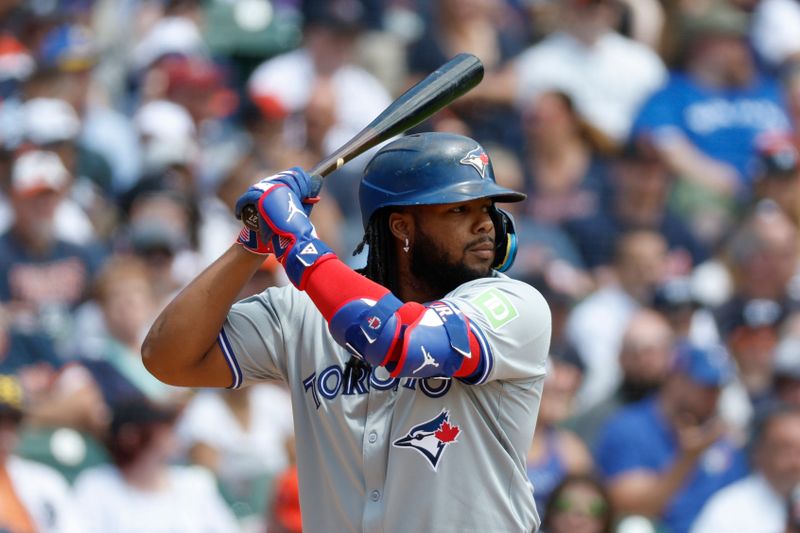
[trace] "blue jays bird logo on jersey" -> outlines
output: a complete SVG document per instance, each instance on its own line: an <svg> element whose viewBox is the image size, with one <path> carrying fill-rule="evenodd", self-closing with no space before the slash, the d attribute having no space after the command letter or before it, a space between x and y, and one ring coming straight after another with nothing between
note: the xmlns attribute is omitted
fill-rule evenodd
<svg viewBox="0 0 800 533"><path fill-rule="evenodd" d="M462 164L473 166L479 173L482 179L486 177L485 173L489 163L489 157L480 146L478 146L466 154L459 162Z"/></svg>
<svg viewBox="0 0 800 533"><path fill-rule="evenodd" d="M393 446L400 448L410 448L421 454L429 463L435 472L446 447L455 442L460 430L459 426L449 423L449 411L445 409L433 419L412 427L406 435L394 441Z"/></svg>

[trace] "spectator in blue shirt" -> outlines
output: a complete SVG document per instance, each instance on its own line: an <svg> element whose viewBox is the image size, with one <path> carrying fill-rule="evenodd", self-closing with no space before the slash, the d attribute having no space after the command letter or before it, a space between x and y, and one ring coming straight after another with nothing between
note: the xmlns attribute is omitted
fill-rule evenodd
<svg viewBox="0 0 800 533"><path fill-rule="evenodd" d="M666 84L646 101L634 123L631 134L651 136L671 170L682 179L680 195L686 210L699 225L701 220L710 240L715 242L724 230L733 206L748 199L752 191L752 167L756 154L756 146L759 136L791 129L781 88L777 80L764 77L758 72L746 39L748 16L734 8L721 3L702 14L689 17L683 22L683 66L671 74Z"/></svg>
<svg viewBox="0 0 800 533"><path fill-rule="evenodd" d="M749 184L751 158L755 155L756 139L763 132L787 131L790 127L779 85L776 80L763 77L758 72L747 44L747 16L731 7L721 6L684 20L684 67L671 75L665 86L646 102L635 121L633 135L644 132L653 135L662 151L679 174L721 191L731 191Z"/></svg>
<svg viewBox="0 0 800 533"><path fill-rule="evenodd" d="M674 370L656 395L624 409L606 423L601 430L595 451L596 464L606 481L613 503L620 513L643 515L661 523L667 532L686 532L704 504L717 490L747 474L746 454L726 436L725 429L716 415L720 390L733 376L733 366L727 353L720 347L699 348L691 346L677 354Z"/></svg>

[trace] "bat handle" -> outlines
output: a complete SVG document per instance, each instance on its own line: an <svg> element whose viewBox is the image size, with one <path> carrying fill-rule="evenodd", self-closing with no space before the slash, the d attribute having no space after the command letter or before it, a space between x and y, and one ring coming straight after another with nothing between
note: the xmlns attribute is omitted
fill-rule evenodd
<svg viewBox="0 0 800 533"><path fill-rule="evenodd" d="M312 198L318 196L322 187L323 183L323 176L318 173L313 171L313 168L310 174L311 179L311 183L309 195Z"/></svg>
<svg viewBox="0 0 800 533"><path fill-rule="evenodd" d="M259 231L259 214L255 204L248 204L242 208L242 221L248 228L254 231ZM318 196L323 183L323 177L313 171L317 169L317 167L312 170L311 179L311 185L309 195L311 198ZM311 207L310 205L307 210L310 214Z"/></svg>

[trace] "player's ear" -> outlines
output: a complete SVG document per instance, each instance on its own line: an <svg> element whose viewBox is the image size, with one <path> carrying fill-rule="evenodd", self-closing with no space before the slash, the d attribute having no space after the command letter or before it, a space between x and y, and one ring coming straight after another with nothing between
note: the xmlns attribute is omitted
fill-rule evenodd
<svg viewBox="0 0 800 533"><path fill-rule="evenodd" d="M389 215L388 223L389 229L394 237L402 242L413 234L414 220L410 213L401 211L396 211Z"/></svg>

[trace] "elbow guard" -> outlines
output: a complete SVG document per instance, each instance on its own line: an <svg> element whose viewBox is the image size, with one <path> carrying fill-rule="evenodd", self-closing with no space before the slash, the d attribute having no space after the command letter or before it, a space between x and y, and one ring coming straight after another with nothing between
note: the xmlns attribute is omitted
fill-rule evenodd
<svg viewBox="0 0 800 533"><path fill-rule="evenodd" d="M431 303L418 318L405 329L402 350L396 366L393 370L392 376L404 376L421 378L432 377L449 377L457 374L465 360L472 357L469 336L468 324L464 315L453 306L443 301Z"/></svg>
<svg viewBox="0 0 800 533"><path fill-rule="evenodd" d="M387 364L388 360L396 345L401 333L401 322L397 312L404 304L392 294L388 293L377 301L364 298L350 301L335 312L329 323L329 329L335 340L355 355L376 366Z"/></svg>
<svg viewBox="0 0 800 533"><path fill-rule="evenodd" d="M403 303L391 294L387 294L377 301L360 299L349 302L335 313L330 322L330 330L335 339L352 353L374 365L387 367L393 377L403 376L416 378L439 377L461 377L468 379L482 373L486 366L486 344L479 340L480 333L456 307L444 301L438 301L426 306L416 303Z"/></svg>

